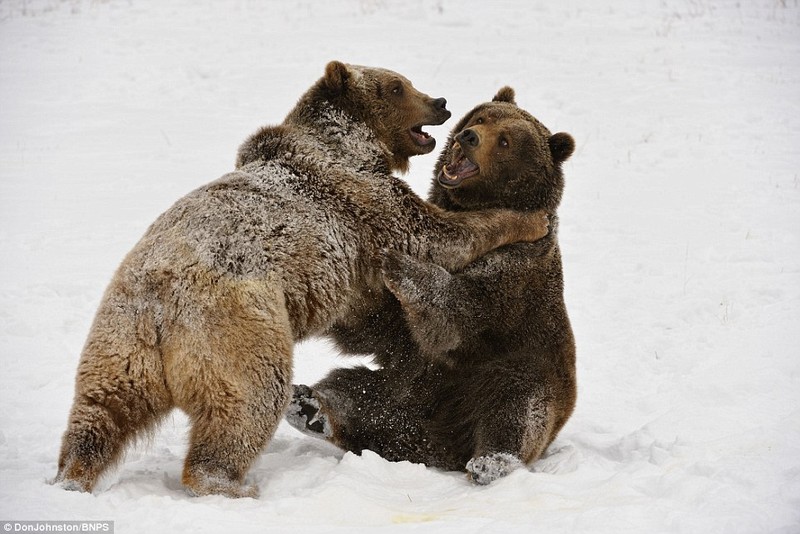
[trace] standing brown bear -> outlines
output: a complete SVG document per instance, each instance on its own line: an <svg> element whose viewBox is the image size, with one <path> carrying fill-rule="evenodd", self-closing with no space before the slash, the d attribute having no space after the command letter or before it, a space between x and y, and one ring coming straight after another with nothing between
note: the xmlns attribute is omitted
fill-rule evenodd
<svg viewBox="0 0 800 534"><path fill-rule="evenodd" d="M534 240L547 233L546 216L501 210L449 213L418 198L392 171L406 169L409 157L430 152L435 143L420 127L444 122L450 115L442 98L434 99L414 89L407 79L391 71L330 62L323 77L308 90L281 125L262 128L240 147L237 170L185 196L159 217L119 266L100 304L79 362L74 402L63 441L55 481L68 489L92 491L99 476L121 458L128 443L149 430L175 406L189 414L192 434L181 480L196 495L256 496L256 486L243 485L246 472L272 434L290 398L293 342L328 330L336 321L368 306L370 296L383 290L380 264L383 250L397 250L456 270L491 249L517 240Z"/></svg>
<svg viewBox="0 0 800 534"><path fill-rule="evenodd" d="M450 470L466 470L477 484L485 484L539 458L572 414L576 399L575 344L564 301L561 257L557 239L555 214L565 185L560 165L574 152L574 139L566 133L551 134L540 122L516 105L512 88L504 87L491 102L474 107L456 126L437 164L430 200L443 208L463 213L492 208L547 211L551 217L551 234L536 243L520 243L495 250L461 270L454 271L398 253L390 254L384 266L387 286L381 311L359 321L337 325L331 332L344 352L373 354L379 370L362 367L335 370L312 388L298 385L286 418L294 427L356 453L368 448L392 461L407 460Z"/></svg>

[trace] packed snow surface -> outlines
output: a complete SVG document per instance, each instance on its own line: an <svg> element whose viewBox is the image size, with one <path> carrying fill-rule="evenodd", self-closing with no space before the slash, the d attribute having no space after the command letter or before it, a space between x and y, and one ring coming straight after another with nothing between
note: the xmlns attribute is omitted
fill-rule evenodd
<svg viewBox="0 0 800 534"><path fill-rule="evenodd" d="M114 520L116 532L454 532L723 533L800 532L800 7L797 0L660 0L578 1L342 0L314 1L0 0L0 520ZM261 125L279 122L332 59L396 69L429 95L446 97L455 118L428 131L442 143L457 117L507 84L516 88L518 103L552 129L573 134L578 149L565 166L567 185L561 212L560 240L565 264L566 296L578 346L579 399L575 414L542 460L486 487L473 486L462 473L444 472L407 462L391 463L374 454L351 455L282 425L248 476L262 491L259 500L188 496L179 484L187 433L187 419L177 411L90 494L69 492L47 483L55 474L59 444L72 398L76 365L95 309L115 267L156 217L182 195L232 169L237 145ZM334 367L363 361L338 355L325 340L313 340L296 348L295 382L313 383ZM407 178L417 192L426 194L436 154L414 159Z"/></svg>

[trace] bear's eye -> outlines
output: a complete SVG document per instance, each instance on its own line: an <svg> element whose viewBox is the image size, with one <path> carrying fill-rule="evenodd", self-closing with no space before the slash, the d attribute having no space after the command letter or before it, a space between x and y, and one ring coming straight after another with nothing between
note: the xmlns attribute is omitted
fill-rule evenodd
<svg viewBox="0 0 800 534"><path fill-rule="evenodd" d="M398 83L397 83L393 85L391 89L391 93L396 96L398 96L402 94L403 90L402 85Z"/></svg>
<svg viewBox="0 0 800 534"><path fill-rule="evenodd" d="M475 124L483 124L484 121L482 117L479 117L475 119Z"/></svg>
<svg viewBox="0 0 800 534"><path fill-rule="evenodd" d="M504 137L501 136L499 139L499 145L504 148L507 148L509 145L508 140Z"/></svg>

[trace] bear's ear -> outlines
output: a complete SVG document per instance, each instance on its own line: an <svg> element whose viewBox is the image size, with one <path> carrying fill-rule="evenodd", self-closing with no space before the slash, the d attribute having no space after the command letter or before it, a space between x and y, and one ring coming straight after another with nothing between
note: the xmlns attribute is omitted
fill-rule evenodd
<svg viewBox="0 0 800 534"><path fill-rule="evenodd" d="M495 95L492 100L494 102L505 102L510 103L516 105L515 98L515 93L514 89L509 86L504 86Z"/></svg>
<svg viewBox="0 0 800 534"><path fill-rule="evenodd" d="M559 132L549 137L548 143L554 163L557 165L568 159L574 151L575 147L575 142L573 138L570 134L563 132Z"/></svg>
<svg viewBox="0 0 800 534"><path fill-rule="evenodd" d="M339 61L332 61L327 64L325 71L324 82L328 89L335 93L343 92L351 75L348 66Z"/></svg>

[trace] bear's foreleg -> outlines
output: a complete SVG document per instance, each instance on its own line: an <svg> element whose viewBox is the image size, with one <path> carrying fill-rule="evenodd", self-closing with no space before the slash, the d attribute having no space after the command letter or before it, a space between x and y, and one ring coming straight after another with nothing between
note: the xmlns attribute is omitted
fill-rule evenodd
<svg viewBox="0 0 800 534"><path fill-rule="evenodd" d="M439 211L436 220L441 224L436 226L436 231L429 228L420 230L420 234L427 238L419 257L437 264L452 272L457 271L496 248L519 242L535 242L549 234L549 215L545 211L527 212L520 212L502 209L480 211L456 212Z"/></svg>
<svg viewBox="0 0 800 534"><path fill-rule="evenodd" d="M405 314L408 327L421 352L430 358L452 364L446 353L459 347L467 336L472 335L482 328L480 315L481 303L475 301L473 295L481 294L467 287L470 281L460 276L455 276L436 264L420 261L410 256L394 251L389 251L384 255L383 270L384 282L400 303Z"/></svg>

